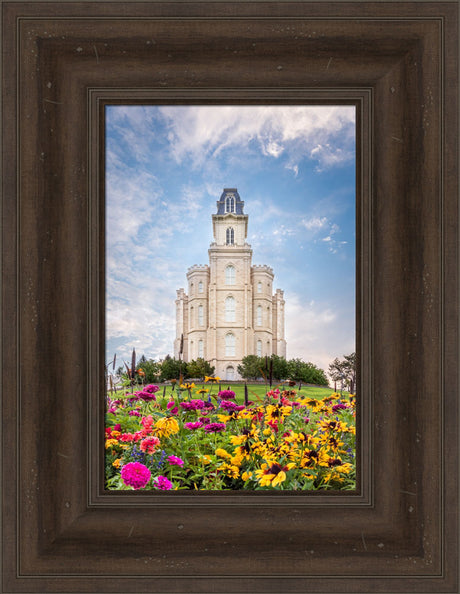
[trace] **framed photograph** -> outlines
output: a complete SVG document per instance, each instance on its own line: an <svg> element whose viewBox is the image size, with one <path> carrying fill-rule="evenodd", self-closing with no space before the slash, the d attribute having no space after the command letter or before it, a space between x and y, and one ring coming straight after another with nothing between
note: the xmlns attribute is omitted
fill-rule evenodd
<svg viewBox="0 0 460 594"><path fill-rule="evenodd" d="M3 592L458 592L458 9L458 2L181 2L123 2L3 2L3 347L2 351L3 453ZM107 232L110 216L107 196L107 112L127 105L180 108L351 106L356 114L356 292L355 315L357 366L356 490L140 490L107 489L105 470L106 366L110 318L105 309L109 292ZM247 199L242 187L228 179L220 189L225 208ZM130 229L132 206L126 196L126 210L120 209L120 232ZM124 194L126 176L119 176L116 188ZM298 264L304 273L308 262Z"/></svg>

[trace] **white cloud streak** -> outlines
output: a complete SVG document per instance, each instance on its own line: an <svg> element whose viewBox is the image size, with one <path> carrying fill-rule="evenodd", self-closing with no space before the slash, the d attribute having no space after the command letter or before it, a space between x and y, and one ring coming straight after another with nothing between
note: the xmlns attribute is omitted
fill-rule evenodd
<svg viewBox="0 0 460 594"><path fill-rule="evenodd" d="M240 156L248 152L255 143L263 154L278 159L283 153L289 161L286 167L292 170L297 177L299 169L298 164L299 155L308 155L318 163L318 168L322 170L347 162L354 158L354 139L355 109L349 106L209 106L205 109L198 109L194 107L168 107L160 107L160 112L168 121L172 154L179 163L189 158L196 167L202 167L210 157L215 157L227 149L236 150Z"/></svg>

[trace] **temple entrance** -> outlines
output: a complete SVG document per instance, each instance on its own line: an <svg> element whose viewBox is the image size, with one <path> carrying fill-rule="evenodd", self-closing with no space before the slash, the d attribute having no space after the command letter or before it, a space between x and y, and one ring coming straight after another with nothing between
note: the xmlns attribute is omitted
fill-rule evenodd
<svg viewBox="0 0 460 594"><path fill-rule="evenodd" d="M232 366L228 366L226 370L226 380L229 381L233 381L235 378L235 374L234 367Z"/></svg>

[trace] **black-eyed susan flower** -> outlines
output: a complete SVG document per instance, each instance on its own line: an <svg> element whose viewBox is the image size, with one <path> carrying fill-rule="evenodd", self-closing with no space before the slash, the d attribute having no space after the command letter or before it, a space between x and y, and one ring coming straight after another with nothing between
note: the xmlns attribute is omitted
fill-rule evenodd
<svg viewBox="0 0 460 594"><path fill-rule="evenodd" d="M261 468L255 471L255 474L261 486L271 486L275 487L285 481L287 477L285 472L295 467L295 463L289 463L284 466L279 463L274 463L268 464L264 463Z"/></svg>
<svg viewBox="0 0 460 594"><path fill-rule="evenodd" d="M217 468L231 478L235 479L239 477L239 467L232 464L226 463Z"/></svg>

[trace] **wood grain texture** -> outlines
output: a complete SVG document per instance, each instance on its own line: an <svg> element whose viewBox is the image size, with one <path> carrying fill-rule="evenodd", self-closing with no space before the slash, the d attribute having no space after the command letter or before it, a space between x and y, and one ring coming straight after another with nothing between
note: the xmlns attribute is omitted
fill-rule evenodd
<svg viewBox="0 0 460 594"><path fill-rule="evenodd" d="M3 592L458 592L458 114L458 2L224 2L138 2L3 2L3 63L4 95L3 144L3 369ZM356 494L187 493L146 495L103 491L104 233L103 109L107 103L307 104L312 103L355 103L358 111L357 242L360 482Z"/></svg>

